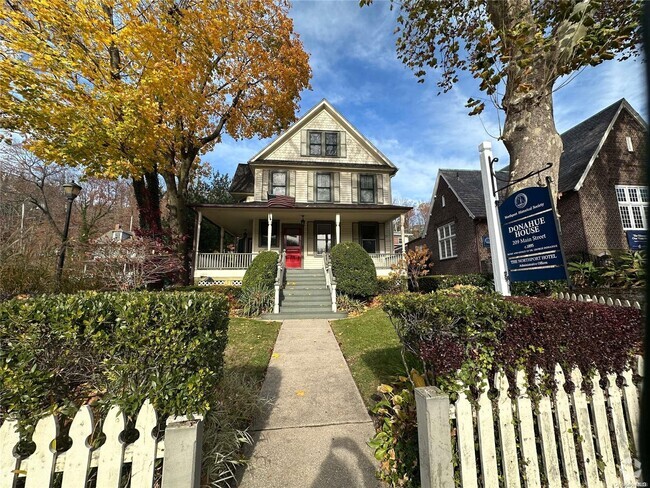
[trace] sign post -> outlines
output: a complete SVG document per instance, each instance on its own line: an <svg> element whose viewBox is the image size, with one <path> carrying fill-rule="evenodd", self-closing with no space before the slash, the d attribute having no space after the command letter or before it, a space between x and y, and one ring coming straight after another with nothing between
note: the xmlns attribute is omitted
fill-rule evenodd
<svg viewBox="0 0 650 488"><path fill-rule="evenodd" d="M490 141L484 141L479 146L482 183L488 228L495 288L498 293L505 296L510 296L510 290L506 275L506 267L504 247L498 213L498 200L496 180L492 172L490 163L492 158L491 145Z"/></svg>

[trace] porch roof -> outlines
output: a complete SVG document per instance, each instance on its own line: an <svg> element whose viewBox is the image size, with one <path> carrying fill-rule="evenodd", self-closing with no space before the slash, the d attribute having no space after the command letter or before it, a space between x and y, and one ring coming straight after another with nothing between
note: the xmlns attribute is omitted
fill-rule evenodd
<svg viewBox="0 0 650 488"><path fill-rule="evenodd" d="M225 229L229 233L239 237L245 229L249 231L247 222L251 219L266 219L269 212L273 215L274 220L285 220L300 221L303 217L305 221L322 220L334 220L336 214L340 214L342 221L351 221L358 222L370 221L385 222L390 221L411 210L411 207L392 205L366 204L333 204L311 203L295 203L292 208L269 207L267 202L247 202L249 203L226 204L203 204L190 206L197 212L201 212L204 218Z"/></svg>

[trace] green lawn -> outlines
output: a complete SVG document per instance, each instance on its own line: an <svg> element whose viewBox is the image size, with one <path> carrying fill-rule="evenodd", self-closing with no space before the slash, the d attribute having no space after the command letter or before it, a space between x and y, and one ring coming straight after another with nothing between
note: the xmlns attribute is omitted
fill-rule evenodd
<svg viewBox="0 0 650 488"><path fill-rule="evenodd" d="M397 376L405 374L400 352L401 348L398 338L387 316L381 308L374 308L357 317L332 322L332 328L350 368L354 379L367 406L371 406L375 403L371 398L380 384L390 382Z"/></svg>
<svg viewBox="0 0 650 488"><path fill-rule="evenodd" d="M268 322L243 318L230 318L228 337L228 343L225 353L225 366L226 374L230 371L242 373L257 381L261 386L281 324L280 322Z"/></svg>

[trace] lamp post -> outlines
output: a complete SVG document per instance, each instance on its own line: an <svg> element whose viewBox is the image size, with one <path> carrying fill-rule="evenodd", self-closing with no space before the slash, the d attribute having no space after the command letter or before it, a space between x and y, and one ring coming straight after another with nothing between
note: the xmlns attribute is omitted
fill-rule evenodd
<svg viewBox="0 0 650 488"><path fill-rule="evenodd" d="M62 184L67 201L66 217L63 234L62 244L58 259L56 274L57 283L60 283L64 264L68 238L70 220L71 216L72 204L76 197L80 194L82 187L74 182Z"/></svg>

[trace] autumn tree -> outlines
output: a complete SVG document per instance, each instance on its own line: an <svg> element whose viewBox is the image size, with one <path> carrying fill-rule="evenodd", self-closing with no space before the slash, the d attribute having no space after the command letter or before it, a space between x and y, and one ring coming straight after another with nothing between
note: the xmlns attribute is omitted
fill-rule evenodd
<svg viewBox="0 0 650 488"><path fill-rule="evenodd" d="M558 80L563 77L562 84L586 66L593 66L612 58L625 59L637 53L640 40L639 20L642 1L636 0L479 0L447 1L443 0L391 0L399 7L397 51L399 58L414 71L420 82L424 81L430 71L435 71L440 89L445 92L451 89L465 70L480 82L479 88L487 97L469 99L467 103L472 115L481 113L488 99L506 114L501 137L510 155L510 176L513 181L551 162L553 179L557 186L562 143L554 123L552 94ZM511 192L530 183L524 182L511 188ZM373 0L361 0L363 5Z"/></svg>
<svg viewBox="0 0 650 488"><path fill-rule="evenodd" d="M28 147L44 160L83 167L88 174L132 178L143 227L156 231L160 228L160 191L158 174L162 177L172 232L183 237L188 234L186 203L188 187L201 155L215 146L226 133L236 140L256 136L269 137L293 122L301 90L308 87L310 72L307 55L293 29L287 0L154 0L145 3L138 0L49 0L5 0L0 8L0 127L24 135ZM189 259L189 243L186 239L185 257Z"/></svg>

